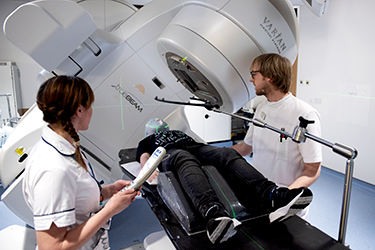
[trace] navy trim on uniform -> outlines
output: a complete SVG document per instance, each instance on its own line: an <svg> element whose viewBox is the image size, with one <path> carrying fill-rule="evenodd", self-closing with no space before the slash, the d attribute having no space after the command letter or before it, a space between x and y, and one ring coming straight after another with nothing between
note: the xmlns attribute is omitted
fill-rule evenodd
<svg viewBox="0 0 375 250"><path fill-rule="evenodd" d="M59 153L64 156L71 157L75 158L74 152L73 154L65 154L59 151L57 148L47 141L42 137L41 137L44 142L51 146Z"/></svg>
<svg viewBox="0 0 375 250"><path fill-rule="evenodd" d="M99 182L96 178L95 174L92 167L91 166L90 162L88 162L89 167L90 167L91 173L88 171L87 171L92 178L94 179L97 184L100 191L100 196L101 194L102 188L101 184L104 184L104 181L102 180ZM59 151L57 148L47 141L42 137L41 137L43 141L52 147L60 154L63 156L67 157L71 157L77 160L75 154L65 154ZM82 153L86 159L88 161L88 160L84 153L82 151Z"/></svg>
<svg viewBox="0 0 375 250"><path fill-rule="evenodd" d="M73 211L76 209L74 208L66 210L63 210L65 211L56 212L48 214L38 215L34 215L34 217L39 217L51 215L62 213Z"/></svg>

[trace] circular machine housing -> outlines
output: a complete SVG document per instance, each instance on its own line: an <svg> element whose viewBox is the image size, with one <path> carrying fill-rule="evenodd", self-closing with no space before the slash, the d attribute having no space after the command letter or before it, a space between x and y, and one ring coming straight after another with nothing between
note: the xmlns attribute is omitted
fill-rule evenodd
<svg viewBox="0 0 375 250"><path fill-rule="evenodd" d="M184 87L194 94L199 98L207 101L214 105L219 105L220 107L223 103L221 96L211 82L192 64L187 60L173 53L169 52L165 54L168 66L171 71L179 81L181 83L185 86Z"/></svg>
<svg viewBox="0 0 375 250"><path fill-rule="evenodd" d="M223 8L219 10L214 10L202 5L187 4L181 9L159 37L157 45L159 54L179 81L192 93L201 99L220 105L220 109L229 112L235 112L256 96L253 85L250 81L250 67L254 58L263 53L277 53L287 57L294 63L297 52L297 39L295 30L297 26L289 24L295 19L293 9L285 3L281 7L273 4L269 1L259 0L244 0L242 1L231 1ZM254 14L248 14L252 8ZM279 14L281 9L284 14ZM288 14L290 18L286 21Z"/></svg>

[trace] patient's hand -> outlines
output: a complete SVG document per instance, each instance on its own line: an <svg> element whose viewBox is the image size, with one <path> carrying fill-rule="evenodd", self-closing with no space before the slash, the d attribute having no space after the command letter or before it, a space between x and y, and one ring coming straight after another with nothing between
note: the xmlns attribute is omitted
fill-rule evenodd
<svg viewBox="0 0 375 250"><path fill-rule="evenodd" d="M155 170L152 175L148 178L148 181L151 183L156 177L157 179L157 177L159 173L159 171L157 170Z"/></svg>

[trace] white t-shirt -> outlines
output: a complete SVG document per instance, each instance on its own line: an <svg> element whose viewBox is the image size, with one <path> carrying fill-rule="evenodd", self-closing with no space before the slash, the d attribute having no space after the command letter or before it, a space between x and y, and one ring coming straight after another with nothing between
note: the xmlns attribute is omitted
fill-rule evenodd
<svg viewBox="0 0 375 250"><path fill-rule="evenodd" d="M310 139L306 139L306 142L302 144L296 143L290 138L284 139L280 143L280 134L268 129L257 127L251 124L243 142L253 147L253 156L252 165L266 177L276 183L277 185L286 187L292 184L301 174L304 168L304 163L322 162L322 149L320 144ZM254 119L258 119L267 124L278 129L284 129L288 134L293 134L295 127L299 125L299 117L301 116L306 119L315 121L315 123L307 126L308 133L321 137L320 116L316 110L308 104L290 94L278 102L268 102L267 100L259 104L254 115Z"/></svg>
<svg viewBox="0 0 375 250"><path fill-rule="evenodd" d="M35 230L48 230L53 222L58 227L68 227L69 230L89 219L90 213L99 211L100 207L99 199L100 197L100 191L97 183L94 178L90 175L91 170L85 157L83 158L89 171L87 171L72 157L76 149L65 139L46 126L43 130L42 137L36 144L31 151L26 164L25 173L25 177L23 183L23 191L26 202L34 214L34 222ZM93 249L92 244L93 238L81 249Z"/></svg>

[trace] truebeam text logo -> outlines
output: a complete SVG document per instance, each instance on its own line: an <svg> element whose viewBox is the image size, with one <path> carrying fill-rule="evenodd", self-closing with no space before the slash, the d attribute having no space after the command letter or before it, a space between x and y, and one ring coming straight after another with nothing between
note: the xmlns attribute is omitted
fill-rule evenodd
<svg viewBox="0 0 375 250"><path fill-rule="evenodd" d="M110 86L116 89L125 99L126 100L132 105L133 105L136 110L141 113L143 110L142 103L135 98L133 97L128 93L118 84L119 85L112 85Z"/></svg>

